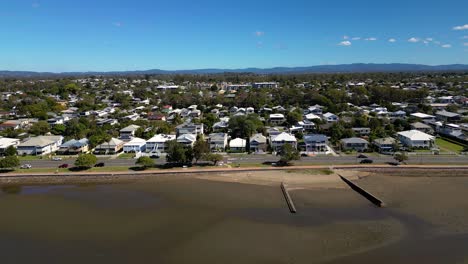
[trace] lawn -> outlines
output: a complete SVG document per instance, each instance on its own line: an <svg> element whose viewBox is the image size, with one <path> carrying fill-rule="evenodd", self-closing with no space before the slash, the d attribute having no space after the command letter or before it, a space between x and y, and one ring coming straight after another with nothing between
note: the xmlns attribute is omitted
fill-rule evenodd
<svg viewBox="0 0 468 264"><path fill-rule="evenodd" d="M134 153L123 153L119 155L118 158L119 159L132 159L134 158L136 154Z"/></svg>
<svg viewBox="0 0 468 264"><path fill-rule="evenodd" d="M441 138L437 138L436 141L436 145L444 152L452 152L459 153L464 150L462 149L465 148L461 145L450 142Z"/></svg>

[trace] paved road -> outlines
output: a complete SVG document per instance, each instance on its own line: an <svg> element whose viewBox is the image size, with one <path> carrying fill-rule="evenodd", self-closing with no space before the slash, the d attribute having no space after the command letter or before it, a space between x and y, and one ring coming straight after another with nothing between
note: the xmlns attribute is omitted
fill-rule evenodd
<svg viewBox="0 0 468 264"><path fill-rule="evenodd" d="M436 164L457 165L464 164L468 165L468 156L462 156L430 155L425 155L423 156L410 156L407 164L413 165ZM298 165L348 165L359 164L360 160L355 156L348 155L346 156L337 156L339 157L329 156L303 157L298 161L293 162ZM225 161L235 164L257 164L267 162L274 162L278 161L279 157L271 155L244 155L240 156L232 155L225 157ZM55 168L64 163L68 164L71 166L75 163L75 158L71 158L60 161L44 160L22 161L21 164L31 164L33 168ZM115 166L130 167L135 165L135 159L117 159L99 158L99 162L104 162L106 166ZM373 160L375 164L383 164L394 161L393 157L382 155L372 155L368 157ZM165 158L155 159L156 164L165 164Z"/></svg>

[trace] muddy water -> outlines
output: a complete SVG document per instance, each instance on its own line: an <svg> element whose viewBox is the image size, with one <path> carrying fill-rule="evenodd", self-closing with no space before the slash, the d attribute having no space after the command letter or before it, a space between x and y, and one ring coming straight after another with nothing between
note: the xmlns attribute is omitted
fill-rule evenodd
<svg viewBox="0 0 468 264"><path fill-rule="evenodd" d="M389 207L383 210L375 207L349 189L327 189L297 190L291 193L299 213L295 215L290 214L279 187L275 187L216 182L186 178L169 177L129 184L75 186L27 186L0 194L0 241L1 263L377 263L468 263L468 217L467 202L458 199L467 195L468 179L417 179L397 177L371 177L361 180L358 184L370 189L385 200Z"/></svg>

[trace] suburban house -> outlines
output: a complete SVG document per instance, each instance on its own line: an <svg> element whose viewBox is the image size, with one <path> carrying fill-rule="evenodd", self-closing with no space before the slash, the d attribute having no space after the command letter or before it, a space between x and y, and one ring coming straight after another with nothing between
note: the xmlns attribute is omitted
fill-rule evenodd
<svg viewBox="0 0 468 264"><path fill-rule="evenodd" d="M61 145L60 146L57 152L60 154L65 155L76 155L82 153L87 153L89 150L89 140L85 138L78 140L73 139L66 142Z"/></svg>
<svg viewBox="0 0 468 264"><path fill-rule="evenodd" d="M430 148L434 145L435 137L420 131L416 130L411 130L407 131L399 132L397 134L400 141L403 145L407 147L422 148Z"/></svg>
<svg viewBox="0 0 468 264"><path fill-rule="evenodd" d="M270 114L269 119L269 123L273 125L282 125L286 120L285 116L282 114Z"/></svg>
<svg viewBox="0 0 468 264"><path fill-rule="evenodd" d="M313 113L309 113L309 114L304 115L304 120L307 120L311 122L317 119L319 119L320 121L321 117Z"/></svg>
<svg viewBox="0 0 468 264"><path fill-rule="evenodd" d="M384 154L390 154L394 152L395 150L395 146L397 145L397 141L393 138L389 137L385 138L383 138L375 139L373 142L374 146L378 149L378 152Z"/></svg>
<svg viewBox="0 0 468 264"><path fill-rule="evenodd" d="M422 122L427 123L435 122L435 116L430 115L422 113L413 113L409 116L418 118L422 120Z"/></svg>
<svg viewBox="0 0 468 264"><path fill-rule="evenodd" d="M209 135L208 141L210 146L210 150L213 152L224 152L228 144L228 135L225 133L213 133Z"/></svg>
<svg viewBox="0 0 468 264"><path fill-rule="evenodd" d="M445 136L455 138L463 141L467 141L468 138L463 131L460 125L452 124L445 124L438 128L438 133Z"/></svg>
<svg viewBox="0 0 468 264"><path fill-rule="evenodd" d="M341 144L343 152L344 151L355 151L362 152L366 151L369 147L369 143L368 141L361 138L354 137L352 138L346 138L341 140Z"/></svg>
<svg viewBox="0 0 468 264"><path fill-rule="evenodd" d="M371 131L371 129L370 128L360 127L358 128L352 128L352 130L356 135L361 137L370 135Z"/></svg>
<svg viewBox="0 0 468 264"><path fill-rule="evenodd" d="M183 134L179 136L178 136L176 140L179 143L183 144L185 146L193 147L194 144L196 140L197 136L194 134Z"/></svg>
<svg viewBox="0 0 468 264"><path fill-rule="evenodd" d="M327 146L328 140L327 136L326 136L322 134L311 134L307 135L304 135L305 151L308 152L325 152L329 151Z"/></svg>
<svg viewBox="0 0 468 264"><path fill-rule="evenodd" d="M11 138L0 137L0 155L2 155L4 154L6 149L11 146L15 147L15 148L20 144L20 140L19 139Z"/></svg>
<svg viewBox="0 0 468 264"><path fill-rule="evenodd" d="M245 152L246 148L246 140L244 139L239 138L235 138L229 142L229 147L232 152Z"/></svg>
<svg viewBox="0 0 468 264"><path fill-rule="evenodd" d="M167 142L170 141L176 140L176 136L174 135L158 134L153 137L146 142L146 152L163 153L165 153L167 149Z"/></svg>
<svg viewBox="0 0 468 264"><path fill-rule="evenodd" d="M21 128L22 126L22 121L18 120L10 120L6 121L1 124L0 125L0 131L2 131L8 129L16 130Z"/></svg>
<svg viewBox="0 0 468 264"><path fill-rule="evenodd" d="M185 134L191 134L196 136L204 133L204 126L203 124L185 123L176 127L176 133L177 137L178 137Z"/></svg>
<svg viewBox="0 0 468 264"><path fill-rule="evenodd" d="M125 142L121 140L114 138L113 138L108 142L104 143L97 146L94 151L97 154L115 154L121 151Z"/></svg>
<svg viewBox="0 0 468 264"><path fill-rule="evenodd" d="M440 111L436 112L436 119L440 121L447 122L457 122L461 121L461 115L457 113L450 112L443 110L444 111Z"/></svg>
<svg viewBox="0 0 468 264"><path fill-rule="evenodd" d="M270 89L274 89L278 88L278 83L276 82L260 82L258 83L254 83L253 82L252 87L256 89L266 88Z"/></svg>
<svg viewBox="0 0 468 264"><path fill-rule="evenodd" d="M132 138L129 142L125 143L123 147L123 151L126 153L139 153L145 151L146 141L146 140L136 137L134 138Z"/></svg>
<svg viewBox="0 0 468 264"><path fill-rule="evenodd" d="M120 139L125 140L130 140L135 136L135 132L141 127L137 125L130 125L124 128L119 131L120 133Z"/></svg>
<svg viewBox="0 0 468 264"><path fill-rule="evenodd" d="M297 125L303 128L304 131L313 131L315 128L315 123L312 122L308 120L303 120L305 121L299 121Z"/></svg>
<svg viewBox="0 0 468 264"><path fill-rule="evenodd" d="M250 151L255 153L260 152L266 152L267 150L267 138L261 134L259 133L260 134L256 134L251 137L250 138L249 144L250 146Z"/></svg>
<svg viewBox="0 0 468 264"><path fill-rule="evenodd" d="M328 112L328 113L323 114L323 120L329 123L336 122L340 121L339 120L338 116L332 113Z"/></svg>
<svg viewBox="0 0 468 264"><path fill-rule="evenodd" d="M286 144L290 144L291 145L295 148L297 148L297 139L292 135L285 132L282 133L274 137L272 137L271 142L271 146L274 152L275 151L281 151L282 147Z"/></svg>
<svg viewBox="0 0 468 264"><path fill-rule="evenodd" d="M57 151L62 144L64 138L61 136L39 136L28 139L22 143L17 146L17 151L18 155L45 155L53 153Z"/></svg>
<svg viewBox="0 0 468 264"><path fill-rule="evenodd" d="M434 133L434 131L432 127L424 123L419 122L414 122L416 123L412 123L410 126L412 130L417 130L426 133L430 134Z"/></svg>

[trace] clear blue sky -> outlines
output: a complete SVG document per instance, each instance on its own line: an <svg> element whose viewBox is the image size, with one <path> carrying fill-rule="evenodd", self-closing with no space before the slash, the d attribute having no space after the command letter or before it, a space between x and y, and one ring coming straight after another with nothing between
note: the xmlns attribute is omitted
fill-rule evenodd
<svg viewBox="0 0 468 264"><path fill-rule="evenodd" d="M365 0L322 1L306 0L238 0L234 1L210 0L36 0L0 0L0 70L65 71L104 71L117 70L229 68L292 66L305 66L362 62L389 63L393 62L431 64L468 63L468 0L393 0L389 1Z"/></svg>

